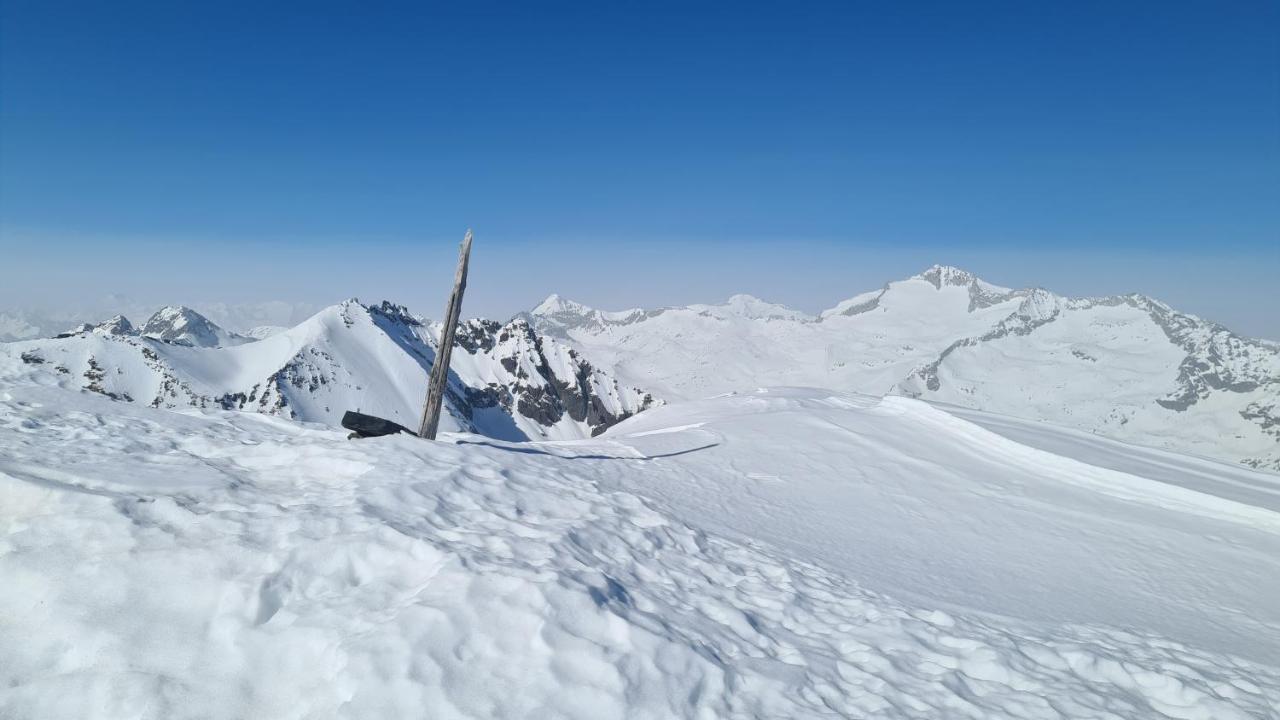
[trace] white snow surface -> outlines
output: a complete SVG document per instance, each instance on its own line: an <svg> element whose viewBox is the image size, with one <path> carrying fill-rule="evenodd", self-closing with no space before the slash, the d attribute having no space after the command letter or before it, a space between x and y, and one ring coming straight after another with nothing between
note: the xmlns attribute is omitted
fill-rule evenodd
<svg viewBox="0 0 1280 720"><path fill-rule="evenodd" d="M1122 444L1015 418L939 408L914 399L772 387L650 409L592 439L514 444L460 432L433 443L404 435L351 442L331 428L259 414L196 409L158 410L55 386L6 381L0 394L0 718L1169 718L1215 720L1280 717L1280 482L1272 475L1150 448L1127 454Z"/></svg>

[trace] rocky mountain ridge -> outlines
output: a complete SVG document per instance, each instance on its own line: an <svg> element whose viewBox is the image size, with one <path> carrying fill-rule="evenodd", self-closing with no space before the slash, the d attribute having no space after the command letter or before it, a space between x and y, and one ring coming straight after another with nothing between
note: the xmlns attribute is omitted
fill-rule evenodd
<svg viewBox="0 0 1280 720"><path fill-rule="evenodd" d="M0 364L0 380L26 379L78 388L120 400L167 408L212 407L259 412L301 420L336 424L345 410L360 409L415 428L440 328L390 302L366 306L353 299L324 310L295 328L255 341L244 339L230 346L209 344L222 338L220 328L186 308L159 313L138 332L122 317L54 338L0 345L0 357L9 356L8 366ZM445 407L450 418L441 427L519 441L533 437L558 439L591 436L657 402L647 393L623 386L565 345L540 337L523 319L504 323L473 319L459 327Z"/></svg>

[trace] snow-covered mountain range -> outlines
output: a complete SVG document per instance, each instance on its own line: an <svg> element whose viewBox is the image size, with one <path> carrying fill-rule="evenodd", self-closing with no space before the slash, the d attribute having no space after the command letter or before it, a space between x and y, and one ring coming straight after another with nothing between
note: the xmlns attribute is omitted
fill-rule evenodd
<svg viewBox="0 0 1280 720"><path fill-rule="evenodd" d="M337 424L345 410L363 410L416 428L440 329L390 302L370 307L353 299L321 311L294 328L256 340L226 331L189 308L164 308L139 330L121 316L96 326L82 326L54 338L0 344L0 354L12 361L0 367L0 379L27 380L96 392L115 399L161 407L215 407L263 412L301 420ZM574 438L592 435L656 402L647 393L618 384L610 375L593 367L568 345L540 337L523 319L505 323L473 319L460 326L442 429L472 431L503 439Z"/></svg>
<svg viewBox="0 0 1280 720"><path fill-rule="evenodd" d="M1168 447L1272 470L1280 470L1280 344L1237 336L1219 325L1177 311L1141 294L1095 298L1066 298L1042 289L1012 289L995 286L957 268L936 265L918 275L851 298L816 316L740 294L723 304L605 312L553 295L526 315L536 331L572 344L586 357L613 372L621 382L645 387L664 400L692 399L768 385L797 385L909 396L1057 423L1148 445Z"/></svg>
<svg viewBox="0 0 1280 720"><path fill-rule="evenodd" d="M0 307L0 342L36 339L51 336L88 325L98 324L103 318L115 315L137 319L150 317L155 311L156 306L139 302L122 296L111 296L94 303L74 304L59 308L37 307ZM260 337L273 331L287 329L303 321L320 310L323 306L304 302L269 301L241 303L209 302L197 304L201 315L222 328L241 335Z"/></svg>
<svg viewBox="0 0 1280 720"><path fill-rule="evenodd" d="M896 394L1060 424L1152 446L1171 448L1273 471L1280 470L1280 344L1243 337L1142 295L1068 299L1043 289L1004 289L954 267L934 266L914 276L850 298L815 316L741 294L722 304L607 312L554 295L506 323L471 319L459 332L449 402L453 426L507 439L577 437L595 434L656 402L697 399L764 386L808 386L881 395ZM157 406L209 405L258 411L335 424L346 409L358 409L415 425L439 328L391 303L367 307L351 301L322 311L291 329L265 327L244 335L228 331L187 307L164 307L137 330L125 317L75 328L56 337L1 345L0 351L24 359L22 372L46 375L57 382Z"/></svg>

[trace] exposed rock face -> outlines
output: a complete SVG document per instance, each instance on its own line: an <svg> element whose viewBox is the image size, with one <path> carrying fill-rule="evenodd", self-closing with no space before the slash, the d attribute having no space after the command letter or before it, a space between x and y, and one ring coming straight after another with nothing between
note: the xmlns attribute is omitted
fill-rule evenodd
<svg viewBox="0 0 1280 720"><path fill-rule="evenodd" d="M595 368L580 357L576 351L539 335L524 318L518 318L504 325L471 326L472 339L458 345L470 353L487 352L512 378L505 383L490 384L497 402L510 412L513 403L516 412L547 426L555 425L565 417L588 428L591 435L597 435L609 427L655 404L653 396L638 390L622 388L612 376ZM486 331L481 342L477 343L474 338L476 331ZM474 351L467 346L479 348Z"/></svg>
<svg viewBox="0 0 1280 720"><path fill-rule="evenodd" d="M463 349L470 353L487 352L492 351L502 324L495 321L476 319L460 322L455 334L455 346Z"/></svg>
<svg viewBox="0 0 1280 720"><path fill-rule="evenodd" d="M933 265L918 276L933 285L936 289L940 289L944 286L957 286L961 287L972 286L978 279L969 272L951 266Z"/></svg>
<svg viewBox="0 0 1280 720"><path fill-rule="evenodd" d="M1266 387L1274 394L1280 394L1280 364L1276 360L1280 350L1275 344L1238 336L1218 324L1180 313L1160 302L1140 295L1126 296L1123 301L1147 312L1171 341L1188 354L1179 367L1178 388L1158 402L1164 407L1176 410L1184 410L1199 401L1206 399L1216 390L1238 393L1247 393ZM1255 414L1260 423L1266 419L1267 413Z"/></svg>

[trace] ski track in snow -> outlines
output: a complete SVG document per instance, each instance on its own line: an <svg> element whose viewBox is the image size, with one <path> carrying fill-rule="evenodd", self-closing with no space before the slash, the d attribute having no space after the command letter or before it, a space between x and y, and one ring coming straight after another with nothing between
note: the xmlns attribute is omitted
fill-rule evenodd
<svg viewBox="0 0 1280 720"><path fill-rule="evenodd" d="M1259 562L1258 576L1277 576L1277 555L1261 553L1276 516L1229 500L1205 515L1159 498L1113 497L1067 480L1087 466L1010 442L992 449L980 429L917 402L777 391L651 411L592 441L517 445L455 435L467 444L428 443L404 436L348 443L339 432L249 414L152 411L49 388L0 390L0 716L7 718L353 717L516 718L824 717L953 718L1275 718L1280 686L1276 657L1249 659L1132 628L1002 616L999 605L942 610L928 579L893 596L872 591L850 565L776 541L806 523L824 526L786 498L821 483L866 488L886 458L871 445L885 441L862 429L909 415L896 433L923 427L939 444L860 498L869 503L906 489L922 523L985 507L981 492L962 507L928 507L955 499L941 490L952 484L1040 503L1098 494L1097 512L1134 511L1118 520L1166 541L1214 528L1223 542L1243 547L1236 563ZM973 477L988 467L954 449L976 438L976 454L995 453L1011 466L1008 477ZM764 502L781 519L777 536L752 513L715 515L736 503ZM875 546L834 548L874 554L883 566L905 565L888 536ZM869 463L868 476L805 477L803 473L852 467ZM1216 614L1194 635L1235 637ZM1000 557L976 556L975 575L999 573ZM887 506L833 508L864 521ZM1085 532L1073 540L1106 552L1108 539ZM747 484L777 492L731 499ZM1257 633L1275 633L1273 619L1253 618ZM950 474L933 465L940 453L956 463ZM1262 653L1280 645L1274 635L1257 639ZM1168 588L1115 589L1147 597ZM933 479L900 487L914 472ZM1140 485L1151 481L1094 468Z"/></svg>

